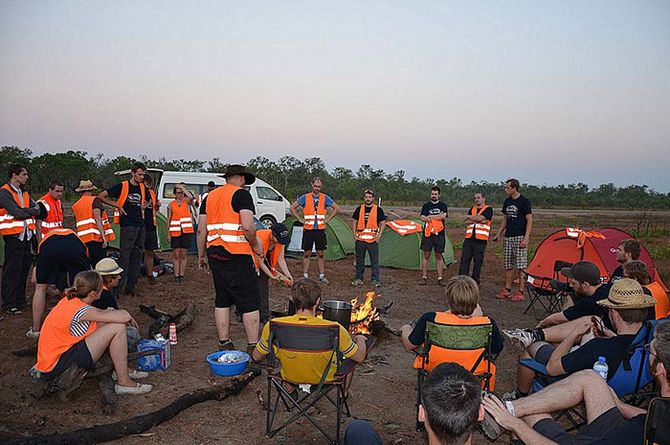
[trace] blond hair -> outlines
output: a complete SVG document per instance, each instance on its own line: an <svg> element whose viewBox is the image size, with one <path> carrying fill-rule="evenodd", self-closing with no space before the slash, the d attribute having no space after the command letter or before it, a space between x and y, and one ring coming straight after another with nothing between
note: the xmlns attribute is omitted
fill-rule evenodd
<svg viewBox="0 0 670 445"><path fill-rule="evenodd" d="M68 299L71 299L76 297L81 298L86 298L91 291L99 291L102 289L103 281L102 276L97 272L93 270L89 270L78 273L73 280L73 286L65 290L65 294Z"/></svg>
<svg viewBox="0 0 670 445"><path fill-rule="evenodd" d="M479 289L477 284L471 277L464 275L458 275L451 278L446 282L445 291L447 302L452 313L456 315L470 316L474 311L479 303Z"/></svg>

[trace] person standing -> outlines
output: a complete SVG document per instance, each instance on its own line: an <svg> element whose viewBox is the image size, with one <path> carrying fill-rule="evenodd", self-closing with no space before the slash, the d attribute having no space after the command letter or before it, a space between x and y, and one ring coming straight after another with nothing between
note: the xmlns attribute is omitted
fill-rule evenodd
<svg viewBox="0 0 670 445"><path fill-rule="evenodd" d="M157 285L157 281L153 274L154 262L154 251L159 249L157 230L157 213L162 203L157 199L156 194L151 185L152 181L151 177L147 174L144 175L144 184L149 196L144 209L144 218L146 234L144 248L144 257L145 271L149 285Z"/></svg>
<svg viewBox="0 0 670 445"><path fill-rule="evenodd" d="M444 222L448 216L448 208L446 203L440 201L440 195L441 189L437 186L431 188L431 199L423 205L421 211L420 218L424 223L424 230L421 243L421 249L424 253L422 261L422 276L419 284L423 285L427 285L427 279L428 265L431 253L434 249L437 274L437 281L439 286L445 286L442 278L444 266L442 255L444 251L446 243L446 238Z"/></svg>
<svg viewBox="0 0 670 445"><path fill-rule="evenodd" d="M201 205L198 223L197 243L198 247L198 267L211 270L215 289L215 318L219 341L219 350L235 349L234 345L230 338L230 316L231 306L235 305L243 315L243 321L248 343L248 349L253 350L258 340L259 330L259 308L258 277L253 258L254 253L263 258L263 248L256 234L253 216L255 209L252 196L243 186L253 184L255 176L247 171L243 165L229 165L224 176L226 184L217 188L210 193Z"/></svg>
<svg viewBox="0 0 670 445"><path fill-rule="evenodd" d="M465 221L467 225L460 262L459 275L469 275L480 285L480 277L485 251L490 234L491 225L493 217L493 209L486 204L486 198L483 192L479 192L474 195L475 206L471 207L466 217ZM470 263L474 263L472 270L472 274L470 275Z"/></svg>
<svg viewBox="0 0 670 445"><path fill-rule="evenodd" d="M522 273L527 267L528 263L527 256L529 242L533 224L532 210L530 201L520 193L520 185L517 179L511 178L505 182L505 193L509 196L505 199L502 210L503 216L501 226L492 241L497 241L504 231L503 249L504 253L505 287L496 294L497 299L509 299L515 302L524 301L525 278ZM513 281L517 276L519 280L519 290L512 294Z"/></svg>
<svg viewBox="0 0 670 445"><path fill-rule="evenodd" d="M130 179L117 184L100 193L98 197L103 203L116 208L113 222L120 224L121 230L119 266L124 270L118 290L124 290L126 295L136 296L136 288L145 242L146 230L143 211L146 206L147 196L144 180L146 168L143 163L135 163L131 169ZM113 201L107 198L112 198L118 201Z"/></svg>
<svg viewBox="0 0 670 445"><path fill-rule="evenodd" d="M354 232L356 260L355 269L355 279L350 283L354 286L363 285L363 281L365 264L365 255L367 250L369 255L372 269L372 285L375 287L381 287L379 268L379 250L378 243L381 237L386 224L386 217L382 208L374 203L375 195L373 191L368 189L364 193L364 204L356 208L352 216L352 231Z"/></svg>
<svg viewBox="0 0 670 445"><path fill-rule="evenodd" d="M113 231L103 204L101 200L93 195L93 191L96 190L96 186L89 180L81 180L75 191L81 193L80 199L73 204L72 208L76 223L76 231L78 236L85 244L88 250L88 254L92 267L101 260L106 257L108 242L115 240L115 235Z"/></svg>
<svg viewBox="0 0 670 445"><path fill-rule="evenodd" d="M171 244L173 251L173 256L175 280L178 284L183 281L186 268L187 256L187 251L193 241L194 226L193 225L193 217L190 210L190 206L185 196L186 191L183 185L177 184L173 190L175 198L170 204L168 208L168 219L169 223L168 238Z"/></svg>
<svg viewBox="0 0 670 445"><path fill-rule="evenodd" d="M40 238L46 235L50 230L63 227L63 214L61 200L64 189L63 183L57 180L50 181L48 192L39 199L38 202L42 202L47 210L47 214L44 220L37 220L38 234Z"/></svg>
<svg viewBox="0 0 670 445"><path fill-rule="evenodd" d="M293 215L303 226L302 248L304 252L303 257L303 276L308 278L309 272L309 268L312 250L315 246L319 273L319 281L323 284L329 284L328 280L325 276L325 260L323 254L327 246L326 231L326 227L329 222L339 211L339 206L327 195L321 192L324 183L320 177L315 177L311 182L312 192L302 195L291 205L290 210ZM298 209L300 206L303 210L303 215L299 214ZM330 215L328 215L328 209L332 209Z"/></svg>
<svg viewBox="0 0 670 445"><path fill-rule="evenodd" d="M39 215L41 210L38 204L32 200L25 188L29 178L27 167L19 164L14 164L9 167L8 174L8 182L0 188L0 233L3 237L4 245L5 262L2 271L2 283L1 287L2 299L2 307L11 315L21 315L21 309L26 305L26 284L31 264L31 242L37 231L35 217Z"/></svg>
<svg viewBox="0 0 670 445"><path fill-rule="evenodd" d="M280 281L285 285L290 286L293 284L293 278L286 263L284 255L285 246L289 243L290 239L287 227L281 223L276 223L269 229L262 229L257 231L257 237L262 244L264 254L264 258L257 259L260 270L265 273L260 275L258 282L260 303L260 318L261 324L265 324L270 318L269 299L269 279Z"/></svg>

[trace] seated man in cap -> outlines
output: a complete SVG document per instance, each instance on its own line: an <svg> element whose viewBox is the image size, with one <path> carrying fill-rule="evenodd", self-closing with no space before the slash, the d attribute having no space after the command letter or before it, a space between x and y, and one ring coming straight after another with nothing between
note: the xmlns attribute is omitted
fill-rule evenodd
<svg viewBox="0 0 670 445"><path fill-rule="evenodd" d="M613 284L607 297L595 303L606 311L606 317L613 327L613 332L608 332L597 319L595 323L590 319L583 319L573 327L572 331L556 346L544 341L538 341L530 344L522 354L520 358L533 358L546 366L547 373L551 376L560 376L586 369L591 369L601 356L605 358L610 370L608 379L613 376L621 361L624 354L647 318L649 307L655 306L655 299L645 294L640 284L633 279L623 278ZM528 394L535 376L535 372L520 364L517 367L517 391L508 398L513 398ZM596 337L574 349L573 347L580 344L582 337L593 331Z"/></svg>

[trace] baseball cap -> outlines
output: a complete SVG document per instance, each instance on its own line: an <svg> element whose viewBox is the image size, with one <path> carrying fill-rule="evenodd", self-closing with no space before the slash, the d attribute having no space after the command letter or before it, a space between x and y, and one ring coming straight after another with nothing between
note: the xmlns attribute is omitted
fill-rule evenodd
<svg viewBox="0 0 670 445"><path fill-rule="evenodd" d="M287 228L284 224L280 223L276 223L271 227L272 232L279 242L283 245L287 245L290 240L289 232Z"/></svg>
<svg viewBox="0 0 670 445"><path fill-rule="evenodd" d="M560 270L561 274L568 278L572 278L579 282L585 282L595 286L601 283L600 276L600 272L598 268L594 263L587 261L580 261L569 267L565 267Z"/></svg>

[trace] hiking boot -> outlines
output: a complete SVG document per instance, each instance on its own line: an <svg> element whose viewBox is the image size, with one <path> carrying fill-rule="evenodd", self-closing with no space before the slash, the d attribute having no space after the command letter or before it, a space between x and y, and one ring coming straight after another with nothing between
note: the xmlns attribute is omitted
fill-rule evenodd
<svg viewBox="0 0 670 445"><path fill-rule="evenodd" d="M522 329L502 329L503 334L512 340L520 342L525 348L536 341L535 337L530 331Z"/></svg>
<svg viewBox="0 0 670 445"><path fill-rule="evenodd" d="M442 287L446 286L445 285L445 284L442 278L441 277L437 279L437 284Z"/></svg>
<svg viewBox="0 0 670 445"><path fill-rule="evenodd" d="M351 282L352 287L353 286L359 286L364 284L364 281L360 279L356 279Z"/></svg>
<svg viewBox="0 0 670 445"><path fill-rule="evenodd" d="M18 307L14 307L9 309L6 311L9 315L21 315L22 313L21 309L17 308Z"/></svg>
<svg viewBox="0 0 670 445"><path fill-rule="evenodd" d="M515 302L519 302L524 301L525 297L524 298L524 293L520 291L516 291L510 299L510 301Z"/></svg>
<svg viewBox="0 0 670 445"><path fill-rule="evenodd" d="M219 351L231 350L235 350L235 346L231 340L224 340L226 341L219 340L219 344L218 347Z"/></svg>
<svg viewBox="0 0 670 445"><path fill-rule="evenodd" d="M319 278L320 283L326 285L330 284L329 280L324 276L323 276Z"/></svg>
<svg viewBox="0 0 670 445"><path fill-rule="evenodd" d="M378 288L380 288L382 285L380 281L378 280L372 280L372 283L373 287Z"/></svg>
<svg viewBox="0 0 670 445"><path fill-rule="evenodd" d="M512 295L511 291L505 288L503 288L494 296L498 299L506 299L511 297Z"/></svg>
<svg viewBox="0 0 670 445"><path fill-rule="evenodd" d="M427 285L427 277L424 276L423 278L422 276L419 282L419 285L423 285L423 286Z"/></svg>
<svg viewBox="0 0 670 445"><path fill-rule="evenodd" d="M27 337L36 339L39 338L40 332L40 331L35 332L33 329L33 327L31 326L26 333L26 335Z"/></svg>

